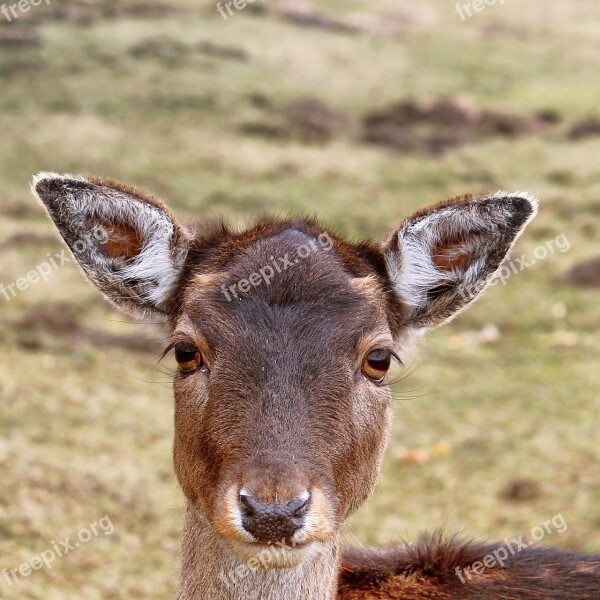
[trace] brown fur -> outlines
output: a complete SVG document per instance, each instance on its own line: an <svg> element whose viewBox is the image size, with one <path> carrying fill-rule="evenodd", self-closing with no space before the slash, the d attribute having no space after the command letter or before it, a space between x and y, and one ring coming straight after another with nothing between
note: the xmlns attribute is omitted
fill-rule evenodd
<svg viewBox="0 0 600 600"><path fill-rule="evenodd" d="M386 551L349 550L344 554L339 581L339 600L514 600L590 600L598 598L600 579L600 558L547 548L528 548L508 559L504 568L496 567L487 569L480 575L463 576L463 584L454 570L458 567L463 570L495 551L498 547L445 538L441 534L422 537L416 544Z"/></svg>

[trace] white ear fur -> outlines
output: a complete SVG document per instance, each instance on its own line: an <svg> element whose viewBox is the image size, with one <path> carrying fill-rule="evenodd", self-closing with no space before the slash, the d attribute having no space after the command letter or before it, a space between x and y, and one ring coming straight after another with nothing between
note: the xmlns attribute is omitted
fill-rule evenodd
<svg viewBox="0 0 600 600"><path fill-rule="evenodd" d="M166 303L177 281L187 253L184 232L173 219L167 209L158 202L124 186L78 177L48 173L40 173L33 178L31 189L47 211L88 277L115 305L129 314L163 320L167 318ZM104 231L105 239L100 239L98 234L107 226L124 226L135 232L140 241L140 253L126 260L110 255L103 246L110 243L111 231Z"/></svg>
<svg viewBox="0 0 600 600"><path fill-rule="evenodd" d="M538 201L527 193L499 192L495 194L447 203L407 219L387 245L385 256L388 273L398 297L407 309L412 320L425 327L437 326L451 319L481 295L501 265L502 261L537 212ZM448 250L448 257L456 259L463 255L471 257L465 268L440 269L435 263L435 248L446 240L457 240L456 247ZM437 301L440 314L431 314L432 292L441 286L447 291L441 291Z"/></svg>

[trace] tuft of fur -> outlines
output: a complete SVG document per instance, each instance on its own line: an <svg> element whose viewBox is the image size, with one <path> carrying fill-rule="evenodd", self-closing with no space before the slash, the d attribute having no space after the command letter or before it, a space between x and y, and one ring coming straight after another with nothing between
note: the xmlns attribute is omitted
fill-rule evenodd
<svg viewBox="0 0 600 600"><path fill-rule="evenodd" d="M346 549L343 555L338 588L338 600L581 600L594 600L600 588L600 557L541 547L529 547L508 557L502 566L496 564L488 568L479 569L479 575L472 571L473 566L494 555L502 545L481 544L439 533L423 535L416 543L386 550Z"/></svg>

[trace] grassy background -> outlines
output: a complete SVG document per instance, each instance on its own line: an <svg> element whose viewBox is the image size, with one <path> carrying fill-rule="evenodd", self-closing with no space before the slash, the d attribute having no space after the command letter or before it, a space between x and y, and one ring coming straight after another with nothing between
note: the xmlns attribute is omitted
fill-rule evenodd
<svg viewBox="0 0 600 600"><path fill-rule="evenodd" d="M568 252L556 252L493 290L449 327L430 334L408 380L398 385L393 437L377 494L352 522L348 541L382 545L412 538L423 529L445 528L484 538L516 537L561 512L569 529L545 541L564 547L600 552L600 396L598 291L560 283L561 276L580 260L599 255L600 176L596 165L600 138L570 141L565 134L573 121L598 112L600 39L598 3L591 0L505 1L463 22L454 11L454 2L406 3L401 10L395 0L330 0L324 10L332 19L348 19L367 30L356 34L301 27L281 17L284 3L266 0L223 21L212 2L163 0L159 3L91 0L79 3L54 0L9 23L0 18L0 283L11 283L63 248L27 189L31 175L40 170L100 174L136 184L163 196L182 219L222 212L242 221L263 210L317 213L326 222L356 235L382 236L410 210L457 193L487 189L527 189L543 200L541 213L514 253L531 257L536 247L564 233L572 245ZM174 596L182 502L171 468L172 406L168 378L157 369L157 348L145 341L153 326L129 324L104 303L70 263L8 302L0 296L0 568L12 569L108 513L116 528L112 537L101 536L11 588L0 577L0 597L37 599L166 598ZM515 138L492 137L436 156L424 152L400 153L360 143L360 121L365 114L398 100L436 97L461 94L478 107L516 110L526 114L546 108L560 112L564 121L547 132ZM288 101L311 96L348 115L348 127L325 144L249 134L247 125L268 122Z"/></svg>

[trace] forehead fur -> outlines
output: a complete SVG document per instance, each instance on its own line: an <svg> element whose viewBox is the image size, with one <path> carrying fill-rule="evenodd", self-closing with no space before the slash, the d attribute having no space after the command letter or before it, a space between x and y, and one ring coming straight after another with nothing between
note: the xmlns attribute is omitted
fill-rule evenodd
<svg viewBox="0 0 600 600"><path fill-rule="evenodd" d="M257 323L268 316L273 308L294 307L300 319L316 321L346 313L361 321L380 311L386 319L386 303L392 301L383 258L377 247L369 242L352 244L311 220L271 221L262 222L243 232L233 232L221 223L206 231L198 233L190 250L182 281L185 285L178 299L180 312L184 309L189 316L206 319L206 312L212 309L222 315L236 316ZM370 277L372 283L368 286L355 286L356 279ZM220 325L227 319L223 316Z"/></svg>

